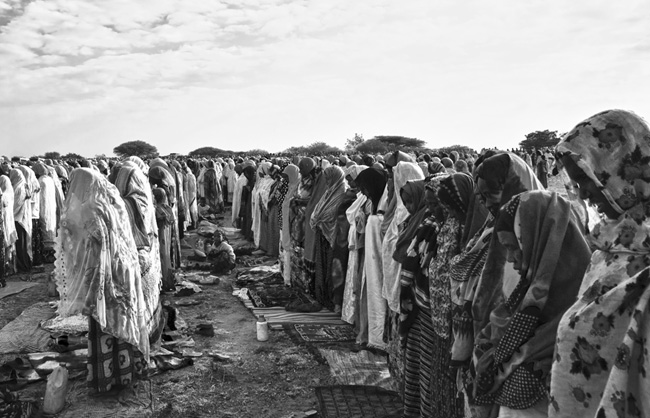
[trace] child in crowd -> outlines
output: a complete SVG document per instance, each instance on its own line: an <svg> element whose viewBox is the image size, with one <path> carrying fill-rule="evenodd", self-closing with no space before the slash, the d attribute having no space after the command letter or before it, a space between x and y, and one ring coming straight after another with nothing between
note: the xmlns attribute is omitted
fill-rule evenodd
<svg viewBox="0 0 650 418"><path fill-rule="evenodd" d="M213 235L213 240L212 244L206 244L206 251L207 257L212 263L211 273L215 274L229 274L231 270L235 267L236 257L233 248L228 242L221 230L216 230Z"/></svg>
<svg viewBox="0 0 650 418"><path fill-rule="evenodd" d="M205 198L200 198L198 208L199 219L215 219L215 215L213 211L209 205L207 203Z"/></svg>

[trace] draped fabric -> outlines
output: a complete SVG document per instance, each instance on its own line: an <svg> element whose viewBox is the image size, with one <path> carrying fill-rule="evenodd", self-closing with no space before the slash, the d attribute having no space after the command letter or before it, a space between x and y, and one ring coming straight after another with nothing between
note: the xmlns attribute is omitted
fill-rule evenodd
<svg viewBox="0 0 650 418"><path fill-rule="evenodd" d="M283 173L286 177L288 181L288 187L285 198L282 205L282 231L281 235L282 239L281 243L284 251L284 264L283 275L285 284L290 285L291 283L291 255L292 257L290 216L291 206L291 199L296 194L300 180L300 175L298 165L290 164L284 169Z"/></svg>
<svg viewBox="0 0 650 418"><path fill-rule="evenodd" d="M363 194L368 197L368 198L372 204L372 213L376 215L379 206L379 202L386 187L387 179L385 172L374 168L368 168L368 169L361 171L358 175L355 181Z"/></svg>
<svg viewBox="0 0 650 418"><path fill-rule="evenodd" d="M243 171L243 175L247 180L246 185L242 188L239 218L240 218L239 224L243 235L249 240L253 240L253 233L252 224L253 220L252 205L252 194L257 180L256 177L256 168L253 166L247 166Z"/></svg>
<svg viewBox="0 0 650 418"><path fill-rule="evenodd" d="M271 164L268 162L262 162L257 170L255 186L252 191L252 226L254 242L256 247L260 247L260 242L262 231L262 212L264 211L267 217L268 204L271 188L274 182L273 178L270 176Z"/></svg>
<svg viewBox="0 0 650 418"><path fill-rule="evenodd" d="M335 239L337 210L344 197L346 187L343 170L337 166L330 166L323 171L322 176L324 177L326 188L325 192L316 206L310 218L310 225L313 230L319 229L332 247Z"/></svg>
<svg viewBox="0 0 650 418"><path fill-rule="evenodd" d="M239 214L241 206L241 202L242 192L243 188L247 185L248 181L244 175L240 174L237 179L235 183L235 187L233 191L232 208L231 207L232 212L231 221L232 225L237 228L240 228L239 221Z"/></svg>
<svg viewBox="0 0 650 418"><path fill-rule="evenodd" d="M452 280L451 284L453 327L452 363L458 365L467 365L471 357L475 336L487 323L491 310L499 302L496 298L506 272L510 281L517 281L518 275L510 265L504 270L505 249L495 240L491 240L495 218L489 214L483 225L469 241L459 255L452 260L450 275ZM484 160L477 170L477 175L501 188L501 204L505 203L515 195L528 190L543 189L530 168L520 158L508 153L499 153ZM468 211L468 218L474 219L475 206L483 204L474 199L474 207ZM492 261L486 269L488 250L492 256Z"/></svg>
<svg viewBox="0 0 650 418"><path fill-rule="evenodd" d="M383 276L383 281L382 294L388 303L389 308L393 311L399 313L400 311L400 282L399 277L401 266L393 257L396 248L399 235L399 226L408 216L408 212L402 201L399 191L411 180L423 180L424 178L422 171L416 163L410 162L399 162L393 170L396 203L394 215L382 242Z"/></svg>
<svg viewBox="0 0 650 418"><path fill-rule="evenodd" d="M39 204L40 208L39 214L40 220L40 227L42 235L43 245L45 250L49 250L54 248L58 218L57 213L57 201L56 196L57 192L54 180L48 175L41 175L39 178L40 190L39 194L40 202Z"/></svg>
<svg viewBox="0 0 650 418"><path fill-rule="evenodd" d="M30 215L32 219L39 219L40 205L40 201L38 193L40 192L40 185L36 177L34 172L31 168L21 165L16 168L20 170L24 177L26 186L26 192L29 200L28 209L31 215Z"/></svg>
<svg viewBox="0 0 650 418"><path fill-rule="evenodd" d="M363 193L359 192L355 200L349 208L345 211L346 218L350 226L347 238L349 253L348 265L347 265L342 306L341 319L351 324L358 324L359 306L359 291L361 280L359 267L361 263L360 251L363 247L363 243L365 239L363 235L364 230L359 231L358 225L364 222L358 218L363 216L365 208L369 202L367 198Z"/></svg>
<svg viewBox="0 0 650 418"><path fill-rule="evenodd" d="M152 193L146 177L138 167L126 165L119 170L115 184L124 202L131 224L131 228L138 253L142 285L143 297L146 305L151 311L146 314L153 321L147 324L147 329L150 333L157 325L154 313L158 307L160 291L162 284L162 278L161 261L155 210Z"/></svg>
<svg viewBox="0 0 650 418"><path fill-rule="evenodd" d="M409 212L409 216L404 222L405 228L400 232L393 255L393 259L399 263L403 264L406 260L407 256L407 251L411 243L414 238L418 228L427 216L427 209L426 200L424 199L425 187L423 180L411 180L404 185L400 191L400 195L403 199L407 194L412 201L415 209L413 213Z"/></svg>
<svg viewBox="0 0 650 418"><path fill-rule="evenodd" d="M127 211L117 189L96 171L89 169L77 169L71 174L69 194L66 199L57 240L57 254L61 255L55 263L55 278L60 296L58 312L62 317L83 313L97 321L102 331L131 344L139 349L148 361L149 355L149 339L146 329L151 320L147 313L152 311L144 300L137 251Z"/></svg>
<svg viewBox="0 0 650 418"><path fill-rule="evenodd" d="M496 404L519 410L527 409L548 398L548 385L558 324L563 314L575 301L591 252L582 234L579 223L572 214L570 202L553 192L537 190L519 194L502 208L495 231L500 234L504 232L514 234L522 253L520 279L514 290L509 294L504 294L501 303L491 312L488 325L477 335L474 356L474 360L477 376L474 389L474 401L481 404Z"/></svg>
<svg viewBox="0 0 650 418"><path fill-rule="evenodd" d="M13 207L14 209L14 191L10 179L5 175L0 175L0 188L1 198L0 203L3 209L2 216L4 223L5 248L12 248L17 239L17 235L15 227L14 214Z"/></svg>
<svg viewBox="0 0 650 418"><path fill-rule="evenodd" d="M171 226L171 232L170 255L173 269L180 267L180 238L178 218L177 196L176 181L174 177L164 161L157 159L151 162L151 167L149 171L149 182L154 185L163 189L167 196L168 203L172 210L174 217L174 221Z"/></svg>
<svg viewBox="0 0 650 418"><path fill-rule="evenodd" d="M17 269L23 272L29 272L31 268L33 259L32 240L33 225L32 212L32 207L28 191L33 189L27 185L22 171L18 169L12 169L10 172L10 178L14 193L14 201L13 212L17 237L16 245Z"/></svg>
<svg viewBox="0 0 650 418"><path fill-rule="evenodd" d="M198 225L198 212L197 189L197 184L195 175L186 167L187 185L188 205L192 226L195 227Z"/></svg>
<svg viewBox="0 0 650 418"><path fill-rule="evenodd" d="M370 215L367 220L365 234L365 241L364 245L365 251L364 270L361 287L362 297L365 301L367 315L368 329L368 346L381 349L386 347L384 340L384 328L387 312L386 300L382 296L383 275L381 253L381 231L382 215Z"/></svg>
<svg viewBox="0 0 650 418"><path fill-rule="evenodd" d="M158 239L160 256L162 289L167 290L175 290L175 285L174 270L172 266L171 254L172 238L172 229L174 222L174 216L172 208L168 204L167 195L163 188L153 187L152 193L155 204L155 211L156 223L158 230Z"/></svg>
<svg viewBox="0 0 650 418"><path fill-rule="evenodd" d="M314 169L311 174L314 178L314 182L310 197L306 205L304 214L305 218L304 231L304 251L303 255L305 260L309 263L313 263L315 260L315 254L316 232L310 225L312 214L323 195L327 187L326 180L319 169Z"/></svg>
<svg viewBox="0 0 650 418"><path fill-rule="evenodd" d="M647 170L650 159L650 128L642 118L629 111L609 110L598 114L580 123L565 135L556 148L558 159L565 157L573 159L586 176L592 180L619 216L615 218L602 216L599 223L591 230L587 238L594 251L580 288L578 298L562 317L558 328L556 350L551 376L551 405L548 412L550 417L644 417L650 415L650 386L648 344L650 332L650 251L647 244L650 240L650 225L646 209L650 203L650 185Z"/></svg>

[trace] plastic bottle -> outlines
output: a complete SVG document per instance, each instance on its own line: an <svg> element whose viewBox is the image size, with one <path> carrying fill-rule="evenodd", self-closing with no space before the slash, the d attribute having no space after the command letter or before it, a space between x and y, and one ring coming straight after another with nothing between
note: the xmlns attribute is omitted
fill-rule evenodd
<svg viewBox="0 0 650 418"><path fill-rule="evenodd" d="M65 366L59 364L48 377L43 404L43 413L50 415L56 414L62 411L65 405L68 386L68 371Z"/></svg>
<svg viewBox="0 0 650 418"><path fill-rule="evenodd" d="M257 321L257 340L260 341L267 341L269 337L268 330L268 323L265 318L264 315L260 315Z"/></svg>

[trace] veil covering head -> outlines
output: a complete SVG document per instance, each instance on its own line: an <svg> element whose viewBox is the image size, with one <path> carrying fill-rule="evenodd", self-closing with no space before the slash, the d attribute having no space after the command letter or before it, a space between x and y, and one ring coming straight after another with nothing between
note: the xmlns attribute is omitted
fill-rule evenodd
<svg viewBox="0 0 650 418"><path fill-rule="evenodd" d="M70 188L62 211L57 242L57 254L62 254L55 263L55 278L60 295L58 314L65 317L81 313L92 317L99 325L102 331L133 345L149 359L149 337L147 328L152 319L146 315L156 309L147 307L143 295L137 250L126 208L117 188L98 172L92 169L82 168L73 171L70 177Z"/></svg>

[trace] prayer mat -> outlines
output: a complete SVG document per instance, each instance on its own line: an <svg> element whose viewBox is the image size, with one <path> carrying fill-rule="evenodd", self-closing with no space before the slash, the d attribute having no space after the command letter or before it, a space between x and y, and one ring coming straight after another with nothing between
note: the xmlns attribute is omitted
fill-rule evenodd
<svg viewBox="0 0 650 418"><path fill-rule="evenodd" d="M337 383L343 385L366 385L382 387L387 390L397 390L397 384L390 374L387 361L387 357L373 353L367 350L361 350L355 353L348 350L337 350L318 348L319 351L326 360L330 367L330 373Z"/></svg>
<svg viewBox="0 0 650 418"><path fill-rule="evenodd" d="M340 319L340 314L337 314L328 310L322 310L318 312L289 312L280 307L276 307L272 308L253 308L252 312L258 319L260 315L264 315L269 325L282 324L319 324L342 325L346 325L348 324Z"/></svg>
<svg viewBox="0 0 650 418"><path fill-rule="evenodd" d="M40 283L20 281L8 281L5 287L0 288L0 299L4 298L11 295L19 293L31 287L35 286Z"/></svg>
<svg viewBox="0 0 650 418"><path fill-rule="evenodd" d="M40 323L51 318L55 315L55 309L49 306L49 302L39 302L25 309L17 318L5 325L0 332L0 354L13 353L31 353L36 352L49 351L56 343L49 332L40 327Z"/></svg>
<svg viewBox="0 0 650 418"><path fill-rule="evenodd" d="M355 341L356 337L353 326L347 325L310 324L295 324L294 327L302 339L308 342L336 342Z"/></svg>
<svg viewBox="0 0 650 418"><path fill-rule="evenodd" d="M361 418L365 417L372 418L394 418L401 417L402 409L402 402L397 392L392 391L388 391L379 387L368 386L342 385L340 386L330 386L316 387L315 392L318 400L320 416L323 418Z"/></svg>
<svg viewBox="0 0 650 418"><path fill-rule="evenodd" d="M285 307L290 303L297 300L301 303L305 304L309 304L312 302L309 297L297 289L289 287L282 283L266 286L254 286L248 287L248 291L250 298L255 306L256 308Z"/></svg>

